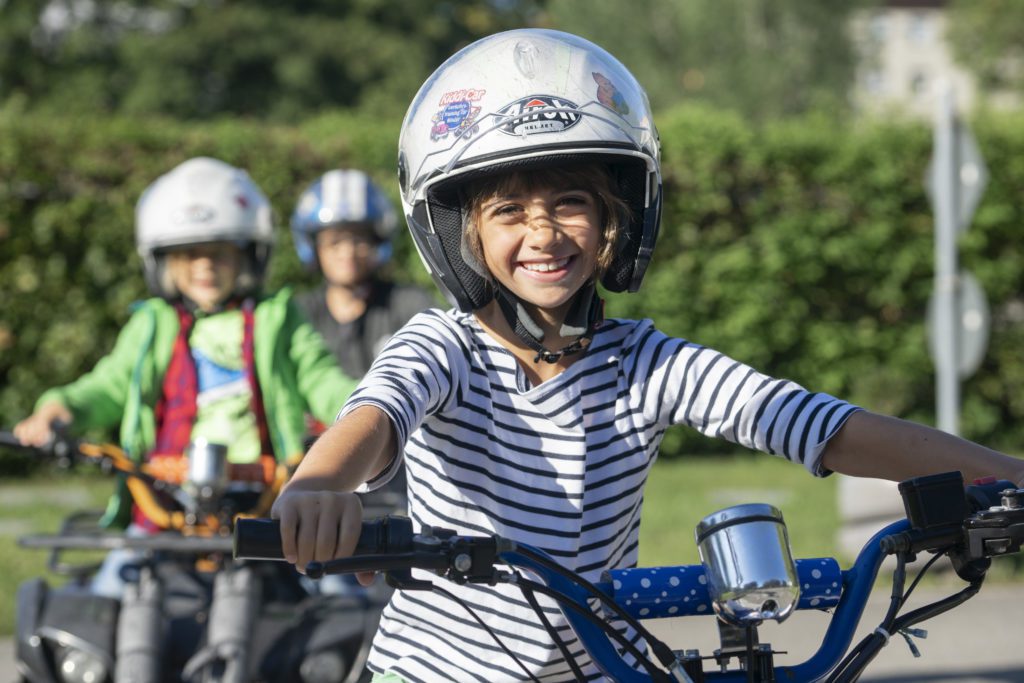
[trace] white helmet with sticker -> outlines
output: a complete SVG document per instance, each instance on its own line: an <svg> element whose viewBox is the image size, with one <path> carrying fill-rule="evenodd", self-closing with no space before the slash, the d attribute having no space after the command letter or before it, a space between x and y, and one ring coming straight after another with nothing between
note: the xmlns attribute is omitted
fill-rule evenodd
<svg viewBox="0 0 1024 683"><path fill-rule="evenodd" d="M605 164L632 214L616 245L616 254L601 283L611 291L635 291L640 285L655 245L660 219L661 193L659 142L646 95L631 73L615 58L597 45L569 33L539 29L519 29L496 34L471 44L441 65L419 90L403 121L399 146L399 173L403 207L414 242L426 267L452 304L467 312L489 303L494 294L488 282L465 263L461 250L463 227L462 200L458 189L471 179L505 171L587 161Z"/></svg>
<svg viewBox="0 0 1024 683"><path fill-rule="evenodd" d="M235 242L242 248L249 259L241 276L241 290L252 290L262 282L274 239L270 202L245 171L213 158L197 157L185 161L157 179L143 192L136 206L135 236L137 249L143 260L147 282L156 295L170 297L176 295L164 274L163 252L172 248L214 242Z"/></svg>

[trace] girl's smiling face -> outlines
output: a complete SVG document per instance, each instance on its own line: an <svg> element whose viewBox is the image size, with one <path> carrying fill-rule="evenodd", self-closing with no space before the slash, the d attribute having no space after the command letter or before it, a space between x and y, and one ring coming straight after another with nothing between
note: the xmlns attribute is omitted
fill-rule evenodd
<svg viewBox="0 0 1024 683"><path fill-rule="evenodd" d="M528 187L521 183L513 183L480 202L476 214L476 229L484 264L492 276L523 302L548 318L559 320L563 318L575 294L596 274L603 230L601 208L595 195L590 190L568 186L562 188Z"/></svg>

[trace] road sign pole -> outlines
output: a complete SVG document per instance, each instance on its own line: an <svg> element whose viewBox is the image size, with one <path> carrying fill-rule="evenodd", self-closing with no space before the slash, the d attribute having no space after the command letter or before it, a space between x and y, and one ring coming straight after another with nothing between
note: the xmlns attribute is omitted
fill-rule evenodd
<svg viewBox="0 0 1024 683"><path fill-rule="evenodd" d="M957 277L958 269L956 240L958 231L956 226L958 185L957 167L954 157L955 114L952 88L947 84L940 88L934 129L935 251L935 341L937 422L939 429L955 435L959 433L960 389L957 362L959 355L956 313Z"/></svg>

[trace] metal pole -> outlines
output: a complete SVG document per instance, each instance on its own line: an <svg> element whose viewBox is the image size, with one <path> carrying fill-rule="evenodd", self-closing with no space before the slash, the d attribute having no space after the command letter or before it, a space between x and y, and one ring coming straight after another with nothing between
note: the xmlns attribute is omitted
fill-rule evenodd
<svg viewBox="0 0 1024 683"><path fill-rule="evenodd" d="M959 337L956 316L957 272L957 173L955 155L955 119L953 89L947 82L939 83L934 135L935 209L935 311L936 399L938 428L954 435L959 434L960 390L958 371Z"/></svg>

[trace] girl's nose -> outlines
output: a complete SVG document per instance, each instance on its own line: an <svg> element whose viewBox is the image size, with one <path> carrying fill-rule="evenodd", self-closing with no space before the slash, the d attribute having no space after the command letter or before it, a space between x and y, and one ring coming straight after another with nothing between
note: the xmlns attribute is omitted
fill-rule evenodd
<svg viewBox="0 0 1024 683"><path fill-rule="evenodd" d="M528 225L529 231L527 237L528 242L534 247L538 247L559 241L560 232L554 216L545 210L543 211L532 212L529 218Z"/></svg>
<svg viewBox="0 0 1024 683"><path fill-rule="evenodd" d="M545 202L538 201L532 204L528 210L528 221L531 229L552 229L557 226L557 221L554 209Z"/></svg>

